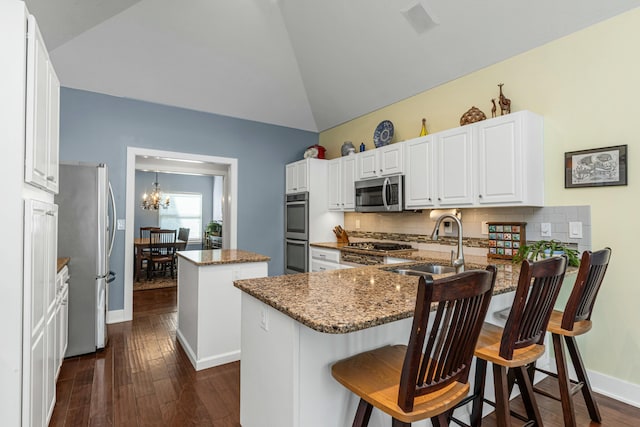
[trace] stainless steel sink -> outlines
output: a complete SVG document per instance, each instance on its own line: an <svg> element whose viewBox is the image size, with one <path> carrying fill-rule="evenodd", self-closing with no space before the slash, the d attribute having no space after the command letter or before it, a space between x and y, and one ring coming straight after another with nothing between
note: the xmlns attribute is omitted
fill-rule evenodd
<svg viewBox="0 0 640 427"><path fill-rule="evenodd" d="M428 263L430 264L422 264L403 267L395 268L387 270L388 271L403 275L413 275L418 276L426 274L440 274L455 273L456 270L455 267L450 266L446 266L435 264Z"/></svg>

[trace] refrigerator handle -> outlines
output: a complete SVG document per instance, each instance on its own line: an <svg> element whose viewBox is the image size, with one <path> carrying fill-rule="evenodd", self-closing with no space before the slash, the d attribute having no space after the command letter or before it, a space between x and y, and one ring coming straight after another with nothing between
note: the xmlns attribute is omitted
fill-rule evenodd
<svg viewBox="0 0 640 427"><path fill-rule="evenodd" d="M109 183L109 193L112 206L112 211L113 215L112 215L111 240L109 247L108 256L110 256L112 252L113 247L115 238L116 224L117 219L116 206L112 187L110 181Z"/></svg>
<svg viewBox="0 0 640 427"><path fill-rule="evenodd" d="M114 281L116 278L116 273L113 271L109 271L108 277L106 281L106 283L110 283Z"/></svg>

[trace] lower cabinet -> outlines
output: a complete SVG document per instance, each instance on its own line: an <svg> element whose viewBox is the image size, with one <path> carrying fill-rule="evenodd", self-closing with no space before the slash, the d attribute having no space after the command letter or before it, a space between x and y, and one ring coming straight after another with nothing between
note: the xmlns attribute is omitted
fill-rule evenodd
<svg viewBox="0 0 640 427"><path fill-rule="evenodd" d="M56 309L56 346L54 355L55 361L55 378L57 379L62 365L68 342L68 282L69 278L68 267L65 266L57 275L57 283L58 295Z"/></svg>
<svg viewBox="0 0 640 427"><path fill-rule="evenodd" d="M340 251L336 249L329 249L312 247L310 250L310 272L320 272L339 269L352 268L351 266L342 264L340 262Z"/></svg>

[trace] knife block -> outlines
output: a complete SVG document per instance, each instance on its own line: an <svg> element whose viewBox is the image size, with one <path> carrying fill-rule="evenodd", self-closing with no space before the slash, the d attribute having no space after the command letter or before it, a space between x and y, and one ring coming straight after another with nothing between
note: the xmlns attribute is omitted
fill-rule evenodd
<svg viewBox="0 0 640 427"><path fill-rule="evenodd" d="M338 244L339 243L349 243L349 239L347 234L345 230L343 230L339 237L336 235Z"/></svg>

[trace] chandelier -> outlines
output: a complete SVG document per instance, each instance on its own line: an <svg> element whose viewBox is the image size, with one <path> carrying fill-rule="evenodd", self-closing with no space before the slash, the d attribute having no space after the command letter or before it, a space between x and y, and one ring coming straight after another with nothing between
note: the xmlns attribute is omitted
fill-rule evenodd
<svg viewBox="0 0 640 427"><path fill-rule="evenodd" d="M151 194L144 193L143 196L141 205L142 209L149 210L157 210L161 207L165 209L169 207L170 203L169 197L163 197L158 181L158 173L156 172L155 176L155 180Z"/></svg>

